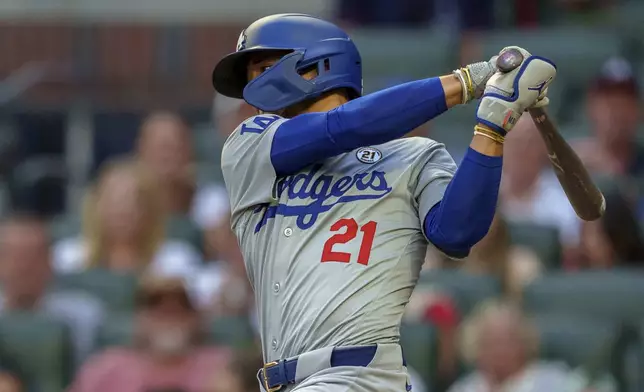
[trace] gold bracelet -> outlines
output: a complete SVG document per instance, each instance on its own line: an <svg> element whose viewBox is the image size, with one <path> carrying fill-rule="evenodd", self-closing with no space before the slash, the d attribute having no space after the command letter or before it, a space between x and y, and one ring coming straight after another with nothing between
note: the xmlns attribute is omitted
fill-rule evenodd
<svg viewBox="0 0 644 392"><path fill-rule="evenodd" d="M469 69L466 67L462 68L462 69L464 73L467 77L467 87L468 93L470 100L475 98L474 97L474 88L472 78Z"/></svg>
<svg viewBox="0 0 644 392"><path fill-rule="evenodd" d="M475 131L477 131L485 134L490 135L495 138L497 138L501 141L505 141L505 136L504 136L485 126L479 125L478 124L474 126Z"/></svg>
<svg viewBox="0 0 644 392"><path fill-rule="evenodd" d="M504 144L505 138L497 133L495 132L479 126L475 126L474 136L475 135L479 135L485 137L494 141L500 144Z"/></svg>

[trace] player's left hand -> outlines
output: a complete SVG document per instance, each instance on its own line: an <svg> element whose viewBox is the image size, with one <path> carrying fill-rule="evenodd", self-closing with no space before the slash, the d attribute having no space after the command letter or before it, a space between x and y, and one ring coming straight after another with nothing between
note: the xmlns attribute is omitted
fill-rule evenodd
<svg viewBox="0 0 644 392"><path fill-rule="evenodd" d="M514 46L503 50L515 49L520 51L523 57L523 61L520 66L509 72L497 72L488 80L485 91L477 111L477 119L479 123L484 125L503 136L512 129L524 111L532 107L541 107L548 104L547 89L557 75L557 69L553 62L545 58L531 55L527 50Z"/></svg>
<svg viewBox="0 0 644 392"><path fill-rule="evenodd" d="M548 92L548 88L546 88L539 97L536 103L528 108L528 109L535 108L540 108L547 107L549 104Z"/></svg>
<svg viewBox="0 0 644 392"><path fill-rule="evenodd" d="M473 63L458 69L453 72L456 77L458 78L462 85L463 96L462 103L465 104L476 98L480 98L483 94L487 82L495 73L497 71L496 60L498 56L493 56L489 61L485 61Z"/></svg>

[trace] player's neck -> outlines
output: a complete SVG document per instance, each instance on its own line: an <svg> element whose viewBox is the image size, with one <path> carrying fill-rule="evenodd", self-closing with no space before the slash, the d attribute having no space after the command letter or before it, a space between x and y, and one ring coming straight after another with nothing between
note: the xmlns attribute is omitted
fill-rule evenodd
<svg viewBox="0 0 644 392"><path fill-rule="evenodd" d="M328 95L322 97L309 105L309 107L303 111L303 113L324 112L332 110L348 102L348 98L343 94L335 92Z"/></svg>
<svg viewBox="0 0 644 392"><path fill-rule="evenodd" d="M331 91L319 97L314 100L306 101L288 108L284 112L283 116L289 118L293 117L300 114L326 112L334 109L348 102L349 100L348 96L342 91Z"/></svg>

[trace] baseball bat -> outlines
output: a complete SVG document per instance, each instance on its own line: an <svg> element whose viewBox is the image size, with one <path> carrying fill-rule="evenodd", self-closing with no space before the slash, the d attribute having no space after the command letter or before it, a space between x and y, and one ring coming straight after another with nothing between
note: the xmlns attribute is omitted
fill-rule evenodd
<svg viewBox="0 0 644 392"><path fill-rule="evenodd" d="M605 211L606 205L604 196L593 181L577 154L562 136L544 108L532 108L528 111L545 143L550 162L568 199L579 218L586 221L593 221L601 217ZM523 61L523 55L517 49L509 49L500 54L497 60L497 67L502 72L509 72L519 66Z"/></svg>

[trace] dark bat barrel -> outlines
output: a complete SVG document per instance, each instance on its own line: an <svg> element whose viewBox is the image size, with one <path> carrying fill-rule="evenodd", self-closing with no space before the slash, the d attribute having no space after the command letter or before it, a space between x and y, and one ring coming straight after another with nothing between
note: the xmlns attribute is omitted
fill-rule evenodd
<svg viewBox="0 0 644 392"><path fill-rule="evenodd" d="M531 108L529 112L545 143L550 161L555 171L559 181L577 215L584 221L593 221L601 217L605 210L605 200L603 195L591 178L590 175L578 156L561 135L543 108Z"/></svg>

